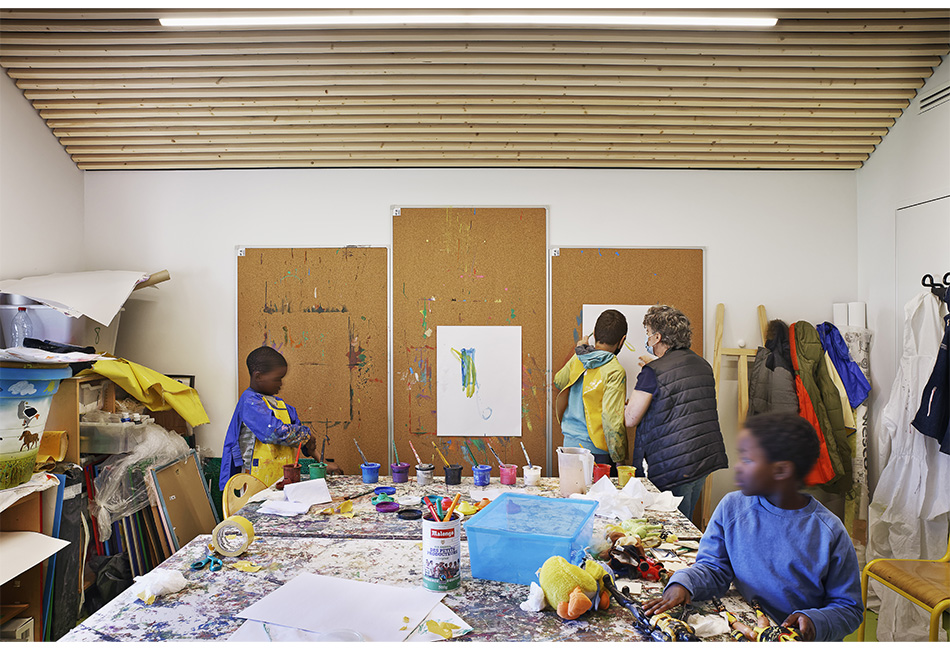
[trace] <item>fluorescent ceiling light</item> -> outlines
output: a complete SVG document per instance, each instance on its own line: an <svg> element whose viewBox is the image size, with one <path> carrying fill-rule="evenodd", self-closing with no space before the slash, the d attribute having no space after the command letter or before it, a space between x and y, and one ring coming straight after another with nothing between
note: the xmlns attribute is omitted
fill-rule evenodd
<svg viewBox="0 0 950 650"><path fill-rule="evenodd" d="M777 18L737 17L591 15L539 14L532 15L498 14L465 15L461 14L403 14L374 15L284 16L216 16L173 18L159 18L161 25L171 27L282 26L291 25L314 26L398 26L421 25L555 25L578 26L659 26L740 27L773 27L777 22Z"/></svg>

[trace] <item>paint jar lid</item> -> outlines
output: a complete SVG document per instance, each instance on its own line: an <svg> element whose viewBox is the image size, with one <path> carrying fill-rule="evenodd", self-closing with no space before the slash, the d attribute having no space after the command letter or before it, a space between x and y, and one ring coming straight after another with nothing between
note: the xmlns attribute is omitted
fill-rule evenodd
<svg viewBox="0 0 950 650"><path fill-rule="evenodd" d="M376 505L377 512L384 513L394 512L399 510L400 506L396 503L391 501L386 501L388 502L383 502Z"/></svg>
<svg viewBox="0 0 950 650"><path fill-rule="evenodd" d="M385 494L390 495L395 494L396 490L393 486L382 486L375 488L374 492L378 495Z"/></svg>
<svg viewBox="0 0 950 650"><path fill-rule="evenodd" d="M421 504L422 500L421 497L413 495L406 495L398 498L397 501L400 505L407 506L412 506Z"/></svg>
<svg viewBox="0 0 950 650"><path fill-rule="evenodd" d="M421 519L422 515L422 511L418 509L405 508L407 509L400 510L397 515L400 519L409 520L416 520Z"/></svg>

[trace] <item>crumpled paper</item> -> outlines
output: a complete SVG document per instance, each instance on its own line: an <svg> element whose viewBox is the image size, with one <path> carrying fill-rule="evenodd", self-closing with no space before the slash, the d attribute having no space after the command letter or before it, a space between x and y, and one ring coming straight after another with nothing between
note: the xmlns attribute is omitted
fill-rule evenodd
<svg viewBox="0 0 950 650"><path fill-rule="evenodd" d="M692 614L687 617L687 623L692 626L697 636L704 638L723 634L727 634L730 630L730 626L724 614L716 615L710 615Z"/></svg>
<svg viewBox="0 0 950 650"><path fill-rule="evenodd" d="M134 581L143 587L143 591L139 593L137 597L148 605L154 604L156 597L178 592L187 586L188 581L180 571L160 568L156 568L144 576L135 577Z"/></svg>
<svg viewBox="0 0 950 650"><path fill-rule="evenodd" d="M655 510L671 511L677 508L684 497L675 496L669 492L655 493L647 491L639 480L631 480L619 491L608 477L604 476L597 481L586 494L572 494L570 498L584 499L597 501L599 505L595 514L602 517L615 518L623 520L643 517L644 512L647 508Z"/></svg>
<svg viewBox="0 0 950 650"><path fill-rule="evenodd" d="M535 582L532 582L529 588L528 598L518 606L525 612L538 612L543 610L546 602L544 593L539 584Z"/></svg>

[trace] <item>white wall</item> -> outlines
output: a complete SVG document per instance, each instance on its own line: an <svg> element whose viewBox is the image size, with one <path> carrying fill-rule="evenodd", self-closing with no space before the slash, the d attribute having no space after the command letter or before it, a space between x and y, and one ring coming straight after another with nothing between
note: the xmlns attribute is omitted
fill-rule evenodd
<svg viewBox="0 0 950 650"><path fill-rule="evenodd" d="M888 399L891 386L896 375L896 364L900 342L896 324L904 306L897 304L895 277L895 248L896 210L950 194L950 102L919 115L916 98L898 120L862 169L857 171L858 295L868 306L868 326L873 332L870 363L872 375L872 432L869 438L869 478L873 488L881 470L877 461L877 434L881 426L880 414ZM950 83L950 66L946 58L917 96ZM933 269L934 274L944 274L949 267ZM950 250L946 263L950 266Z"/></svg>
<svg viewBox="0 0 950 650"><path fill-rule="evenodd" d="M549 243L553 246L703 246L707 249L706 348L711 359L715 304L726 303L724 346L734 346L741 337L754 346L759 339L755 306L764 303L771 317L818 322L831 319L831 303L855 299L856 281L854 174L850 172L745 172L574 170L277 170L269 171L173 172L90 172L86 174L86 256L105 267L156 271L167 267L173 279L154 290L148 300L130 300L120 328L118 353L164 372L193 374L212 423L198 429L199 443L218 453L236 397L235 246L330 246L350 244L389 245L391 205L550 205ZM734 368L725 367L724 422L727 429L735 424ZM732 488L732 472L720 472L717 482L720 494Z"/></svg>
<svg viewBox="0 0 950 650"><path fill-rule="evenodd" d="M7 75L0 72L0 201L0 280L50 273L84 270L83 237L83 173L75 165L42 119Z"/></svg>

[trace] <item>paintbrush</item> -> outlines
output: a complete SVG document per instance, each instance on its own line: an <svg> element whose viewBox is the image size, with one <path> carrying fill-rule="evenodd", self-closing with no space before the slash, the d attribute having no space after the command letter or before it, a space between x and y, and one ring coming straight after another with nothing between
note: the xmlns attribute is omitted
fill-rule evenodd
<svg viewBox="0 0 950 650"><path fill-rule="evenodd" d="M416 459L418 464L421 466L422 462L420 458L411 441L409 441L409 444L412 451Z"/></svg>
<svg viewBox="0 0 950 650"><path fill-rule="evenodd" d="M354 442L362 459L364 464L367 465L369 464L364 455L356 439L354 437Z"/></svg>
<svg viewBox="0 0 950 650"><path fill-rule="evenodd" d="M498 462L499 466L499 468L504 464L503 462L492 447L489 441L486 440L486 444L491 453L492 453Z"/></svg>
<svg viewBox="0 0 950 650"><path fill-rule="evenodd" d="M299 457L301 453L302 446L302 442L298 444L298 448L295 457L294 465L298 465L299 463Z"/></svg>
<svg viewBox="0 0 950 650"><path fill-rule="evenodd" d="M392 446L396 463L397 465L400 464L398 453L395 443L395 441L393 441Z"/></svg>
<svg viewBox="0 0 950 650"><path fill-rule="evenodd" d="M475 460L474 455L470 448L466 445L465 444L464 449L471 461L473 465L473 467L479 465L479 463Z"/></svg>
<svg viewBox="0 0 950 650"><path fill-rule="evenodd" d="M432 443L434 448L436 450L443 461L445 466L450 466L450 464L442 453L441 451L435 443L434 440Z"/></svg>
<svg viewBox="0 0 950 650"><path fill-rule="evenodd" d="M523 441L520 441L526 461L528 464L529 468L533 469L533 465L532 465L527 452L523 443Z"/></svg>
<svg viewBox="0 0 950 650"><path fill-rule="evenodd" d="M343 500L350 500L354 499L371 494L375 492L375 488L373 488L362 492L346 496Z"/></svg>
<svg viewBox="0 0 950 650"><path fill-rule="evenodd" d="M324 455L326 442L329 436L325 436L322 443L321 449L320 462L324 464Z"/></svg>
<svg viewBox="0 0 950 650"><path fill-rule="evenodd" d="M457 493L453 499L451 504L446 513L442 521L447 522L451 521L451 517L460 500L461 493Z"/></svg>

